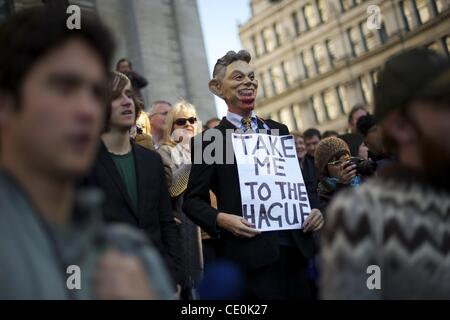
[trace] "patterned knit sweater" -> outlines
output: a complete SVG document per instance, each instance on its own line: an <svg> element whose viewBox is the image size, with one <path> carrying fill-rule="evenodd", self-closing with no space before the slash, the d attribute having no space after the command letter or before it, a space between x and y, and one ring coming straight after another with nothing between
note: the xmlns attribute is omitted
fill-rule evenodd
<svg viewBox="0 0 450 320"><path fill-rule="evenodd" d="M322 266L321 289L321 297L327 299L450 299L450 192L437 190L423 184L398 180L389 180L373 179L357 189L342 192L329 207L326 224L322 240L321 262ZM372 264L380 267L381 289L367 289L368 278L375 273L367 270Z"/></svg>

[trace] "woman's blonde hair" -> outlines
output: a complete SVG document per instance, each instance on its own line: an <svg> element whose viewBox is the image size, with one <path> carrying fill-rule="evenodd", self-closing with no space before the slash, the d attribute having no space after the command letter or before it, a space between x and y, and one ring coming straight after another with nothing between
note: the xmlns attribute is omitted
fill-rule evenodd
<svg viewBox="0 0 450 320"><path fill-rule="evenodd" d="M196 111L195 106L191 104L184 100L183 100L176 103L170 110L166 117L164 132L163 137L163 144L174 146L178 143L173 140L172 135L174 126L174 122L181 113L191 113L194 117L198 117ZM193 125L194 127L194 136L201 131L200 128L199 119L197 118L197 123Z"/></svg>

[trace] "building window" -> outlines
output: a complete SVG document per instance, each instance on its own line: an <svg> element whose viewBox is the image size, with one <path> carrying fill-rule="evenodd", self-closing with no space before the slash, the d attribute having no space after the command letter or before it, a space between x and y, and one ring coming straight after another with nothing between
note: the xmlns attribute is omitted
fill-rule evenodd
<svg viewBox="0 0 450 320"><path fill-rule="evenodd" d="M343 114L347 114L350 110L350 106L348 102L346 91L343 85L338 85L336 88L337 93L340 107Z"/></svg>
<svg viewBox="0 0 450 320"><path fill-rule="evenodd" d="M275 37L275 46L278 48L281 44L281 40L280 31L282 31L278 29L280 29L279 24L275 23L273 25L273 30Z"/></svg>
<svg viewBox="0 0 450 320"><path fill-rule="evenodd" d="M272 88L275 95L280 93L284 90L283 79L282 71L280 66L276 66L268 70L270 71L269 72L272 83Z"/></svg>
<svg viewBox="0 0 450 320"><path fill-rule="evenodd" d="M337 58L335 43L333 39L327 39L326 41L325 39L325 44L327 52L331 65L331 66L335 66Z"/></svg>
<svg viewBox="0 0 450 320"><path fill-rule="evenodd" d="M323 109L323 105L321 99L321 95L314 95L312 99L312 102L315 119L317 124L318 124L322 123L325 119L325 114Z"/></svg>
<svg viewBox="0 0 450 320"><path fill-rule="evenodd" d="M400 1L400 9L402 18L405 26L405 30L408 31L409 31L412 29L413 25L413 17L410 9L408 5L408 1Z"/></svg>
<svg viewBox="0 0 450 320"><path fill-rule="evenodd" d="M258 57L259 55L259 49L257 43L256 37L253 35L251 38L252 47L255 57Z"/></svg>
<svg viewBox="0 0 450 320"><path fill-rule="evenodd" d="M388 38L388 37L385 24L382 20L380 27L380 29L378 29L378 31L381 43L383 44L387 42Z"/></svg>
<svg viewBox="0 0 450 320"><path fill-rule="evenodd" d="M272 93L272 95L276 95L277 93L277 92L274 79L274 73L272 68L269 68L269 77L271 85Z"/></svg>
<svg viewBox="0 0 450 320"><path fill-rule="evenodd" d="M292 106L294 120L296 124L296 130L301 130L304 128L304 124L302 118L303 118L301 110L301 106L297 103Z"/></svg>
<svg viewBox="0 0 450 320"><path fill-rule="evenodd" d="M370 84L366 76L364 75L360 77L359 76L359 80L363 95L364 101L366 104L370 104L372 95L371 93L372 89Z"/></svg>
<svg viewBox="0 0 450 320"><path fill-rule="evenodd" d="M421 24L426 23L430 18L430 14L429 10L428 3L429 0L413 0L415 3L415 7L417 11L417 15Z"/></svg>
<svg viewBox="0 0 450 320"><path fill-rule="evenodd" d="M300 30L299 19L298 12L296 11L292 13L291 17L292 17L295 33L296 36L300 35Z"/></svg>
<svg viewBox="0 0 450 320"><path fill-rule="evenodd" d="M323 73L327 71L326 60L326 53L322 44L317 44L313 46L313 50L314 62L316 66L318 73Z"/></svg>
<svg viewBox="0 0 450 320"><path fill-rule="evenodd" d="M306 28L308 30L318 25L319 23L318 17L317 17L313 7L312 4L308 3L303 8L303 13L305 18Z"/></svg>
<svg viewBox="0 0 450 320"><path fill-rule="evenodd" d="M283 124L287 125L290 131L295 129L295 125L293 120L294 120L292 115L291 108L289 107L284 107L280 112L280 119Z"/></svg>
<svg viewBox="0 0 450 320"><path fill-rule="evenodd" d="M341 6L344 12L347 11L356 6L356 4L357 4L355 0L340 0L341 4Z"/></svg>
<svg viewBox="0 0 450 320"><path fill-rule="evenodd" d="M283 80L286 88L287 88L291 85L293 81L293 77L291 71L286 62L283 61L281 64L281 69L283 76Z"/></svg>
<svg viewBox="0 0 450 320"><path fill-rule="evenodd" d="M262 72L259 76L259 88L262 90L259 90L259 93L260 97L265 98L266 98L266 93L265 82L264 75Z"/></svg>
<svg viewBox="0 0 450 320"><path fill-rule="evenodd" d="M329 89L325 91L324 91L322 95L323 95L323 99L326 110L327 116L329 120L333 120L337 118L339 116L340 112L339 102L336 98L335 92L333 89Z"/></svg>
<svg viewBox="0 0 450 320"><path fill-rule="evenodd" d="M275 93L272 84L271 72L269 69L269 71L261 75L261 79L263 79L264 91L266 99L267 98L273 96Z"/></svg>
<svg viewBox="0 0 450 320"><path fill-rule="evenodd" d="M372 83L375 85L376 85L378 81L378 77L379 69L375 69L377 70L372 70L370 73L372 79Z"/></svg>
<svg viewBox="0 0 450 320"><path fill-rule="evenodd" d="M445 36L443 39L443 40L447 54L450 55L450 36Z"/></svg>
<svg viewBox="0 0 450 320"><path fill-rule="evenodd" d="M319 14L320 21L325 24L328 20L328 10L327 5L325 0L316 0L316 2Z"/></svg>
<svg viewBox="0 0 450 320"><path fill-rule="evenodd" d="M370 51L374 48L375 48L377 43L376 40L376 39L372 31L368 29L366 22L361 22L359 25L360 30L362 34L363 42L365 49L365 51Z"/></svg>
<svg viewBox="0 0 450 320"><path fill-rule="evenodd" d="M273 51L275 48L276 47L275 40L273 37L273 34L271 28L265 28L263 32L263 41L264 45L265 53L269 53Z"/></svg>
<svg viewBox="0 0 450 320"><path fill-rule="evenodd" d="M361 41L361 36L360 32L358 28L349 28L347 31L348 37L350 42L352 53L353 56L356 57L364 53L364 47L362 42Z"/></svg>
<svg viewBox="0 0 450 320"><path fill-rule="evenodd" d="M305 78L308 78L314 75L314 63L312 55L310 51L308 50L307 50L301 53L301 55L302 63L304 68L305 74Z"/></svg>
<svg viewBox="0 0 450 320"><path fill-rule="evenodd" d="M439 42L433 42L429 44L425 46L425 47L434 51L438 53L441 53L441 48Z"/></svg>
<svg viewBox="0 0 450 320"><path fill-rule="evenodd" d="M446 0L433 0L435 1L431 1L434 6L435 9L437 14L439 14L443 11L444 7L443 2L444 1Z"/></svg>

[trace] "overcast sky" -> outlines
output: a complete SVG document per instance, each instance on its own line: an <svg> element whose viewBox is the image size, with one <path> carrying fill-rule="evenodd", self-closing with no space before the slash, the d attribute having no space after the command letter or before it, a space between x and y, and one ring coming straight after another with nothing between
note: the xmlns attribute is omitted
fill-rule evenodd
<svg viewBox="0 0 450 320"><path fill-rule="evenodd" d="M242 47L238 33L238 25L247 21L251 15L249 4L251 0L197 0L200 14L200 18L204 37L210 72L212 72L215 62L229 50L239 51ZM218 113L220 118L226 114L227 107L223 100L216 98L216 102Z"/></svg>

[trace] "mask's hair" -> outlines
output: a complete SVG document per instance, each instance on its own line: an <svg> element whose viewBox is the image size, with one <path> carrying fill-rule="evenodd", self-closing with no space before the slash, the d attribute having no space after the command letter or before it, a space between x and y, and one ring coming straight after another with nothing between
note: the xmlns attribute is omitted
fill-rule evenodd
<svg viewBox="0 0 450 320"><path fill-rule="evenodd" d="M226 55L219 59L217 61L214 68L213 73L213 78L217 79L218 77L223 78L225 71L226 67L232 63L236 61L243 61L249 63L250 63L251 59L251 56L249 52L245 50L242 50L237 53L234 51L229 51Z"/></svg>

